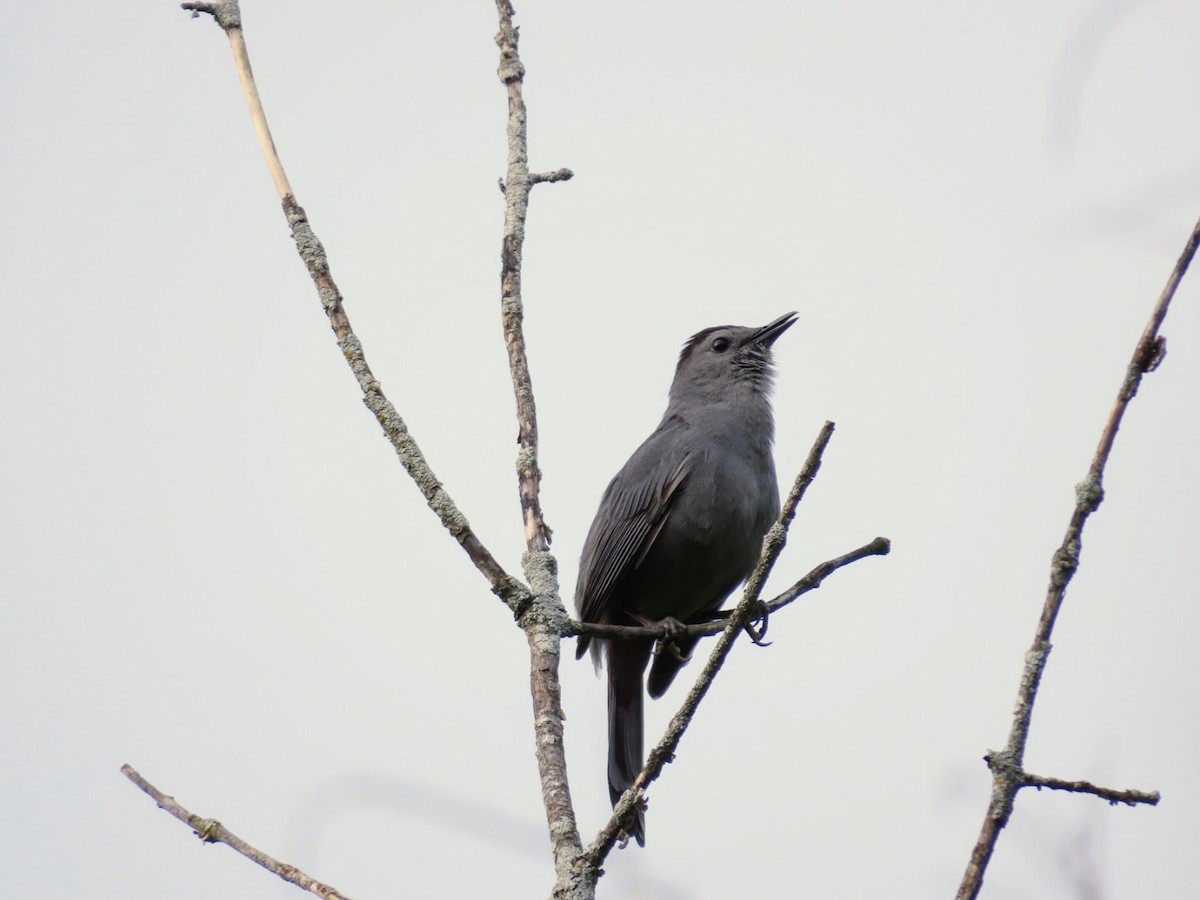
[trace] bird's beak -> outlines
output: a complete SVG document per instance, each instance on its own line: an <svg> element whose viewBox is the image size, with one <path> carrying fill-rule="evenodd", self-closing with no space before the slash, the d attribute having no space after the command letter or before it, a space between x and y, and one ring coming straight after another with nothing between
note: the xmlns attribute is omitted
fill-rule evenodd
<svg viewBox="0 0 1200 900"><path fill-rule="evenodd" d="M754 332L747 343L759 343L768 347L793 324L798 320L798 312L792 311L778 318Z"/></svg>

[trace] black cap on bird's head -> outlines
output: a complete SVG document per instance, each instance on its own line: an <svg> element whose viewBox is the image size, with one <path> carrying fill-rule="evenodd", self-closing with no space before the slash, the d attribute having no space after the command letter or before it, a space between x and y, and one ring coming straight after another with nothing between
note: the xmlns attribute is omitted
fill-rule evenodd
<svg viewBox="0 0 1200 900"><path fill-rule="evenodd" d="M761 327L721 326L705 329L692 336L685 344L681 352L671 390L672 398L682 392L704 396L712 395L723 396L735 385L749 385L758 393L769 393L774 374L771 362L771 348L776 339L797 321L798 313L792 311Z"/></svg>

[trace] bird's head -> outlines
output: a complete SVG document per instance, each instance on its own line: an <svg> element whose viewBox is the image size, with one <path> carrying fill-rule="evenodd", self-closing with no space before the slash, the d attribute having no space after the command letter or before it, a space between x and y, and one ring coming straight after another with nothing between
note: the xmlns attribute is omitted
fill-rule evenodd
<svg viewBox="0 0 1200 900"><path fill-rule="evenodd" d="M706 329L695 334L686 342L680 355L670 393L672 403L685 400L704 402L738 401L738 397L769 396L774 374L771 352L773 342L797 320L797 313L792 311L761 327L721 326Z"/></svg>

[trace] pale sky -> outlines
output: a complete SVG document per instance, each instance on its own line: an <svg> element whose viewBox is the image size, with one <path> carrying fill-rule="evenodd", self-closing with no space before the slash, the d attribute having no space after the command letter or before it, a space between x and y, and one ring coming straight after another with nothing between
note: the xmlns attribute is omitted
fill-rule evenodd
<svg viewBox="0 0 1200 900"><path fill-rule="evenodd" d="M660 417L679 345L706 325L763 323L794 308L801 320L776 346L779 481L789 484L825 418L839 426L770 585L777 593L817 563L885 534L894 553L854 565L772 621L770 649L739 645L650 800L646 847L613 854L600 896L628 898L951 898L984 815L991 780L980 757L1005 741L1022 662L1042 605L1050 563L1133 346L1200 210L1200 7L1186 0L1137 3L572 3L518 0L533 169L573 168L575 181L535 189L524 258L527 332L542 433L543 498L568 601L582 541L604 485ZM302 897L225 847L205 847L118 774L125 761L195 812L216 818L251 843L356 897L545 897L554 881L534 762L525 640L410 483L361 401L290 239L249 125L222 33L169 3L8 3L0 43L0 259L6 279L0 553L0 893L29 898ZM505 109L491 2L378 3L245 0L246 37L281 157L330 261L375 372L483 542L515 573L523 550L514 468L516 424L498 317ZM1159 808L1113 808L1093 797L1023 792L985 883L984 898L1176 898L1195 894L1200 817L1197 510L1200 506L1200 272L1191 273L1165 324L1169 352L1127 414L1055 638L1026 761L1031 772L1163 792ZM606 821L604 686L565 644L563 671L569 773L585 840ZM651 739L677 706L695 665L649 711Z"/></svg>

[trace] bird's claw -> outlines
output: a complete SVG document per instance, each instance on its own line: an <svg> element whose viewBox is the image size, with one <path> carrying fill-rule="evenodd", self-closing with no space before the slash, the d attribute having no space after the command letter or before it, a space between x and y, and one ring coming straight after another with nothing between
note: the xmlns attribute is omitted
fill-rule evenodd
<svg viewBox="0 0 1200 900"><path fill-rule="evenodd" d="M759 599L756 603L752 616L745 626L745 630L754 644L761 647L771 646L771 642L765 641L769 623L769 609L764 601Z"/></svg>
<svg viewBox="0 0 1200 900"><path fill-rule="evenodd" d="M663 645L674 658L682 664L685 664L693 658L691 653L685 654L681 651L678 645L672 641L667 641Z"/></svg>
<svg viewBox="0 0 1200 900"><path fill-rule="evenodd" d="M691 654L683 654L678 645L679 641L687 636L686 624L677 619L668 616L660 620L655 620L636 613L632 616L643 626L661 629L662 635L654 642L653 655L659 655L665 648L676 659L682 663L690 662Z"/></svg>
<svg viewBox="0 0 1200 900"><path fill-rule="evenodd" d="M663 629L663 641L674 642L682 638L686 637L686 630L687 626L682 622L672 617L665 617L656 624Z"/></svg>
<svg viewBox="0 0 1200 900"><path fill-rule="evenodd" d="M691 653L685 654L681 651L678 642L686 636L686 624L672 617L666 617L653 624L662 629L663 635L656 641L653 653L657 655L665 649L677 660L682 663L687 663L691 658Z"/></svg>

